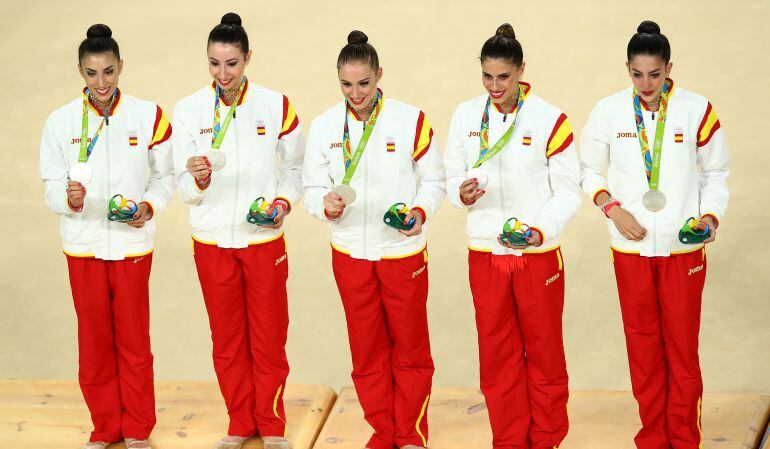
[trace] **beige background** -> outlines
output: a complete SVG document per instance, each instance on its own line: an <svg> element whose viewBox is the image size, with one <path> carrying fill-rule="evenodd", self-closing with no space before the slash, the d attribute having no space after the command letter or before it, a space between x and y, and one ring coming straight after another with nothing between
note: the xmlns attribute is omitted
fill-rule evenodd
<svg viewBox="0 0 770 449"><path fill-rule="evenodd" d="M715 244L709 248L709 271L704 301L701 338L702 367L707 391L770 391L770 325L770 263L767 238L759 238L770 218L765 194L770 188L766 173L770 155L764 136L768 128L763 113L770 103L769 2L585 1L581 2L441 1L320 2L258 1L229 2L155 1L106 2L1 0L0 9L4 18L0 34L2 120L0 130L4 140L0 157L4 180L0 197L2 249L0 260L0 378L76 378L76 327L56 217L45 208L37 170L39 137L47 113L76 97L83 83L76 72L76 48L91 23L109 23L126 59L120 86L131 95L156 101L169 112L177 100L210 82L205 55L206 35L228 9L241 13L255 53L247 74L253 82L284 92L294 102L306 131L313 117L340 99L335 70L336 55L353 27L366 31L379 51L385 74L381 85L388 96L422 107L433 123L439 143L445 141L450 115L458 102L483 93L477 56L483 42L502 21L512 22L525 50L526 74L536 93L565 110L578 134L594 102L630 84L624 69L626 43L641 19L655 18L673 43L674 77L679 86L707 95L717 110L733 156L732 201ZM606 232L601 215L586 202L564 236L566 275L565 341L572 389L629 389L627 363ZM298 209L288 220L291 319L288 352L292 367L291 382L322 383L336 387L349 383L350 362L342 310L331 274L327 228ZM209 330L191 254L186 207L178 199L158 218L159 226L152 278L152 334L158 380L213 380ZM473 313L468 286L463 212L445 205L432 222L429 313L437 385L476 387L478 366Z"/></svg>

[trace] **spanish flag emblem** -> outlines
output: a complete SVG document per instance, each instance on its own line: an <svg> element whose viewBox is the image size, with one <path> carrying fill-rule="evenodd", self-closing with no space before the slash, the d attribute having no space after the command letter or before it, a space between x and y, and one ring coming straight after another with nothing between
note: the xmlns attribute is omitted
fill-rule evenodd
<svg viewBox="0 0 770 449"><path fill-rule="evenodd" d="M138 144L138 139L137 135L135 131L130 131L129 134L128 141L130 146L137 146Z"/></svg>
<svg viewBox="0 0 770 449"><path fill-rule="evenodd" d="M532 141L532 138L530 134L527 134L523 136L522 141L522 145L526 146L530 146Z"/></svg>
<svg viewBox="0 0 770 449"><path fill-rule="evenodd" d="M683 143L684 138L683 133L681 130L677 130L674 135L674 139L676 143Z"/></svg>
<svg viewBox="0 0 770 449"><path fill-rule="evenodd" d="M568 148L572 143L574 138L571 126L566 115L562 113L556 121L546 146L546 157L549 158L558 154Z"/></svg>
<svg viewBox="0 0 770 449"><path fill-rule="evenodd" d="M260 136L262 136L266 134L265 126L263 121L258 121L257 124L257 134Z"/></svg>
<svg viewBox="0 0 770 449"><path fill-rule="evenodd" d="M699 127L697 134L697 146L702 147L708 144L714 134L721 127L720 122L710 102L709 102Z"/></svg>
<svg viewBox="0 0 770 449"><path fill-rule="evenodd" d="M394 139L392 138L388 138L386 144L386 148L387 152L395 152L396 148Z"/></svg>

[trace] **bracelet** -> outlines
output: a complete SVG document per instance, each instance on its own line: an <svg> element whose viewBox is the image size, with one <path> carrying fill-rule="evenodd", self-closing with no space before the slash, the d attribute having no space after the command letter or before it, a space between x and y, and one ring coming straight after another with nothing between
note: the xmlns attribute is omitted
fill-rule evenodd
<svg viewBox="0 0 770 449"><path fill-rule="evenodd" d="M274 206L280 205L284 210L284 212L289 212L290 208L288 201L278 198L280 199L275 199L271 205L271 206L276 207Z"/></svg>
<svg viewBox="0 0 770 449"><path fill-rule="evenodd" d="M611 209L616 206L621 206L622 204L620 201L611 197L607 202L600 206L600 208L606 217L609 218L608 214Z"/></svg>

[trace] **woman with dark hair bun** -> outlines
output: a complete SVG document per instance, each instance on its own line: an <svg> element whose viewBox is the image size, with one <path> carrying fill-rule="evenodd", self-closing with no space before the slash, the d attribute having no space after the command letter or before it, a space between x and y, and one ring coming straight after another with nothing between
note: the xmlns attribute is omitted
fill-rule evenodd
<svg viewBox="0 0 770 449"><path fill-rule="evenodd" d="M174 145L174 165L182 199L189 205L195 261L211 328L214 366L230 420L227 435L216 444L218 449L239 449L250 436L261 435L266 449L288 449L283 398L289 367L285 351L288 326L287 278L288 262L282 224L301 195L301 176L304 141L296 112L286 96L253 83L244 74L252 56L247 35L238 14L228 12L210 32L207 43L208 65L212 83L180 101L174 109L174 125L178 137Z"/></svg>
<svg viewBox="0 0 770 449"><path fill-rule="evenodd" d="M522 80L525 66L522 48L510 24L505 23L484 43L480 55L482 82L487 93L460 104L453 114L444 157L449 201L457 208L467 208L468 258L470 284L476 315L479 348L481 389L486 401L495 448L527 448L540 449L557 447L567 434L568 379L562 337L562 316L564 301L564 270L559 237L580 206L579 167L570 123L562 111L532 93L532 86Z"/></svg>
<svg viewBox="0 0 770 449"><path fill-rule="evenodd" d="M79 97L51 114L46 122L41 141L40 173L45 185L46 205L62 217L60 226L78 324L79 382L95 428L85 449L104 449L111 443L123 440L129 449L145 449L150 447L147 440L156 422L153 383L153 357L150 346L149 319L149 282L155 230L154 216L167 206L173 195L174 183L170 140L171 127L163 111L156 104L124 94L117 86L124 64L109 26L98 24L90 27L78 50L78 69L86 84Z"/></svg>
<svg viewBox="0 0 770 449"><path fill-rule="evenodd" d="M655 22L643 21L628 43L626 66L633 86L599 101L593 109L581 137L582 186L605 215L611 238L614 266L626 340L633 393L638 402L642 426L635 439L638 449L678 448L699 448L702 440L700 419L703 384L699 365L698 346L702 294L706 272L706 244L715 240L717 226L726 209L729 195L726 182L729 172L729 156L720 122L710 102L705 97L675 86L670 76L672 68L670 43ZM609 164L606 177L602 174Z"/></svg>
<svg viewBox="0 0 770 449"><path fill-rule="evenodd" d="M444 195L444 177L438 145L433 139L433 129L422 110L385 96L378 86L383 74L377 53L363 32L352 31L338 57L337 64L339 82L344 100L314 119L310 129L304 170L305 208L311 215L332 225L332 267L345 311L353 366L352 378L366 419L375 431L365 447L372 449L381 449L426 447L428 438L427 410L434 367L429 344L426 305L428 289L427 253L425 234L428 219L435 213Z"/></svg>

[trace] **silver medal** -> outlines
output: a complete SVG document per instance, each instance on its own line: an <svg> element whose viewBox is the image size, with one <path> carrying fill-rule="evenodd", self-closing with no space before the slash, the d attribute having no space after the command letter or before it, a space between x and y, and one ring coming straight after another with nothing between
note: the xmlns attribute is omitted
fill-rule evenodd
<svg viewBox="0 0 770 449"><path fill-rule="evenodd" d="M93 171L91 167L87 163L83 162L78 162L72 166L69 171L69 176L70 180L77 182L83 185L87 185L91 181L93 177Z"/></svg>
<svg viewBox="0 0 770 449"><path fill-rule="evenodd" d="M226 155L223 151L219 150L213 150L206 152L203 156L208 159L211 165L211 169L214 171L218 171L225 167L227 159Z"/></svg>
<svg viewBox="0 0 770 449"><path fill-rule="evenodd" d="M653 212L657 212L661 210L665 207L666 203L666 197L664 193L658 190L648 190L643 196L642 200L645 208L649 211Z"/></svg>
<svg viewBox="0 0 770 449"><path fill-rule="evenodd" d="M341 184L335 186L333 190L336 193L342 198L346 205L351 205L355 201L356 197L356 191L349 185L345 184Z"/></svg>

